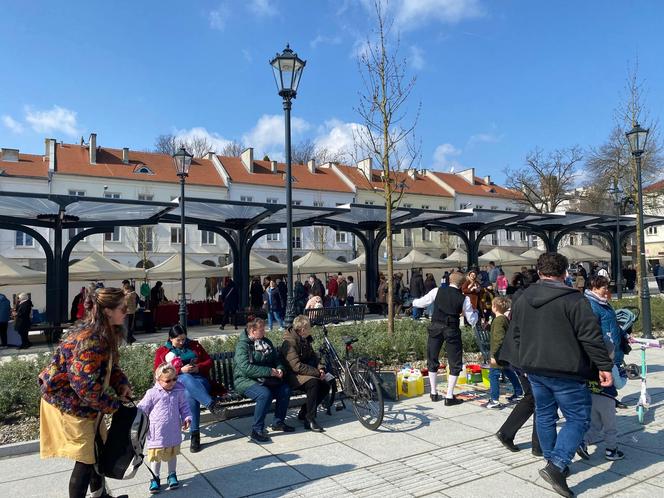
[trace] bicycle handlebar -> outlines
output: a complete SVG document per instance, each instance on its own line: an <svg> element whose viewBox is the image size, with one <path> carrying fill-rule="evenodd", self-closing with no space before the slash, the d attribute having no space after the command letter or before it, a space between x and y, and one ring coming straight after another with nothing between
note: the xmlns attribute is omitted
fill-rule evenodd
<svg viewBox="0 0 664 498"><path fill-rule="evenodd" d="M629 337L629 342L632 343L636 343L642 345L643 347L654 348L660 348L662 347L659 341L656 339L634 338L636 337Z"/></svg>

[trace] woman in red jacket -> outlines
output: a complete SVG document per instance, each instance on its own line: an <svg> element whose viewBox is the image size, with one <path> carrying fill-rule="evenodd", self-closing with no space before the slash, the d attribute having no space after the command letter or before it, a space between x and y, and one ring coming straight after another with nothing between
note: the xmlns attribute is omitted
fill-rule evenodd
<svg viewBox="0 0 664 498"><path fill-rule="evenodd" d="M199 429L200 417L200 405L205 406L212 414L219 415L223 412L220 402L210 396L211 388L209 373L213 363L211 358L202 346L197 341L188 339L186 332L179 324L172 327L169 331L169 338L164 345L156 350L154 365L155 369L163 363L169 363L174 366L178 374L178 381L184 385L192 416L192 421L190 427L191 452L200 452L200 433Z"/></svg>

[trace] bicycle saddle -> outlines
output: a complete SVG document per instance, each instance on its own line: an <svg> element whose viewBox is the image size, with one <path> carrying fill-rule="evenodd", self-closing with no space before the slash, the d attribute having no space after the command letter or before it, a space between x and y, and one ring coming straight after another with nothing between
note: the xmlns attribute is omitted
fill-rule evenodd
<svg viewBox="0 0 664 498"><path fill-rule="evenodd" d="M358 341L359 339L355 337L347 336L342 336L342 339L345 345L350 345Z"/></svg>

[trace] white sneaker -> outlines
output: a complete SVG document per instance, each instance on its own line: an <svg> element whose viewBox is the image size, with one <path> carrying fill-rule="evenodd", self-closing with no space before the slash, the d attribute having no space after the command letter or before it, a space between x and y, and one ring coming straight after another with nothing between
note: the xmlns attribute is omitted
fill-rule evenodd
<svg viewBox="0 0 664 498"><path fill-rule="evenodd" d="M487 403L486 407L492 409L498 409L503 407L503 405L497 400L491 400Z"/></svg>

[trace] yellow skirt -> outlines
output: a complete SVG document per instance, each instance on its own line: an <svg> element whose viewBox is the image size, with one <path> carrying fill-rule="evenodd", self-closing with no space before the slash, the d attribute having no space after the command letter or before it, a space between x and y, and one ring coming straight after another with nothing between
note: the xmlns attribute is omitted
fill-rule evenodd
<svg viewBox="0 0 664 498"><path fill-rule="evenodd" d="M95 436L96 419L81 418L63 412L56 407L42 399L40 403L40 458L62 457L88 464L95 464L94 442ZM107 431L104 422L100 426L100 432L104 441Z"/></svg>
<svg viewBox="0 0 664 498"><path fill-rule="evenodd" d="M167 462L176 457L180 452L180 445L170 447L166 448L152 448L148 449L147 458L147 462Z"/></svg>

